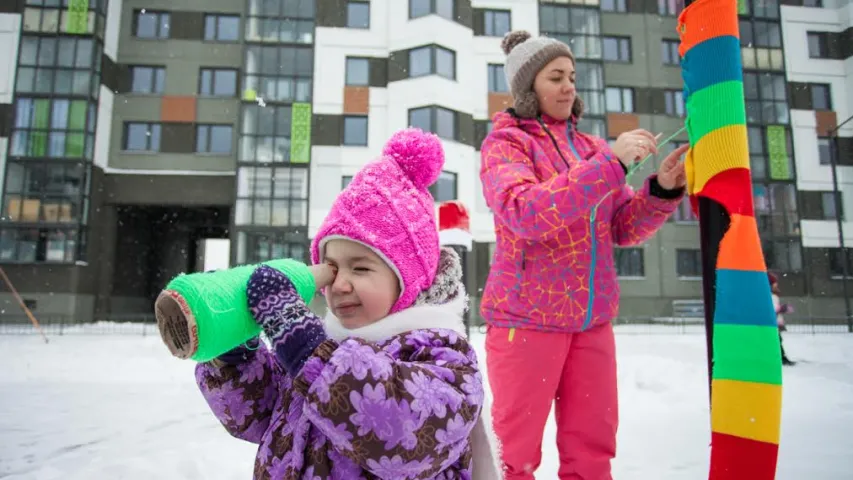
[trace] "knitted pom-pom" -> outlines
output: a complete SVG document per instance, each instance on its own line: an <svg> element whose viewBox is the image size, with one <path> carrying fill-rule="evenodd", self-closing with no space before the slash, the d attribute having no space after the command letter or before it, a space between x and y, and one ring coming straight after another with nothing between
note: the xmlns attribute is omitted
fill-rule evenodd
<svg viewBox="0 0 853 480"><path fill-rule="evenodd" d="M518 30L507 33L502 40L501 47L505 54L509 54L513 48L531 38L531 34L524 30Z"/></svg>
<svg viewBox="0 0 853 480"><path fill-rule="evenodd" d="M437 136L431 133L427 133L417 128L408 128L397 132L390 138L383 149L383 156L392 157L417 188L426 189L438 179L445 161L442 144Z"/></svg>

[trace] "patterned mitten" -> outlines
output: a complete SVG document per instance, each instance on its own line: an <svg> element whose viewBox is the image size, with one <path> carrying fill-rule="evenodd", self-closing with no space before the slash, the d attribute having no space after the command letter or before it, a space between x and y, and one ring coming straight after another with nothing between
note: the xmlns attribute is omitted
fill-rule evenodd
<svg viewBox="0 0 853 480"><path fill-rule="evenodd" d="M292 376L296 376L305 362L313 352L327 337L321 319L309 310L289 278L281 272L269 266L261 265L254 271L249 280L247 289L248 305L255 321L261 326L272 344L275 354L281 364Z"/></svg>
<svg viewBox="0 0 853 480"><path fill-rule="evenodd" d="M244 344L236 347L229 351L218 356L216 359L225 364L232 365L238 365L247 362L253 357L254 353L260 346L260 341L259 337L253 337Z"/></svg>

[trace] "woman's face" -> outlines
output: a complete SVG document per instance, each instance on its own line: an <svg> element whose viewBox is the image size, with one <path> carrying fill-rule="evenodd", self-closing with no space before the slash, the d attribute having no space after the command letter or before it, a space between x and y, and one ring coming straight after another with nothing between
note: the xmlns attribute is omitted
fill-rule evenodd
<svg viewBox="0 0 853 480"><path fill-rule="evenodd" d="M567 57L558 57L546 65L535 77L533 88L539 104L540 112L558 120L566 120L571 116L572 108L576 97L575 76L575 67L573 61Z"/></svg>

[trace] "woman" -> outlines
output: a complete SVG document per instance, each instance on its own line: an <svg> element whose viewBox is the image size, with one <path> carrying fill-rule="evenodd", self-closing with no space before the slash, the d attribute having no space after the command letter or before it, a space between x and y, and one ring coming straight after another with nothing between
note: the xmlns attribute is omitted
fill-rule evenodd
<svg viewBox="0 0 853 480"><path fill-rule="evenodd" d="M493 418L495 433L500 438L507 479L531 479L540 462L542 434L552 403L556 402L557 440L561 479L610 480L610 461L614 457L618 415L614 333L610 321L618 314L619 288L614 262L614 245L638 245L650 238L674 211L683 198L686 175L680 159L687 146L674 150L636 194L626 183L627 167L657 150L655 136L642 129L620 134L612 148L602 139L575 130L584 106L576 94L574 57L567 44L521 31L508 33L501 44L507 55L505 71L514 99L514 108L494 115L492 130L482 145L481 178L487 203L494 213L497 241L495 257L485 288L481 311L488 324L486 347L489 382L494 395Z"/></svg>

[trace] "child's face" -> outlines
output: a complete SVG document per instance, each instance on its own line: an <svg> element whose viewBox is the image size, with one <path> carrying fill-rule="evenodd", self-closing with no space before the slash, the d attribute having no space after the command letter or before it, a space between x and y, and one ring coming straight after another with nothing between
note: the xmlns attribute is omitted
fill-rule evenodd
<svg viewBox="0 0 853 480"><path fill-rule="evenodd" d="M397 275L380 257L369 248L359 243L342 239L334 239L326 243L324 250L324 261L337 269L335 280L326 290L325 296L329 307L345 328L352 329L369 325L387 316L401 293Z"/></svg>

